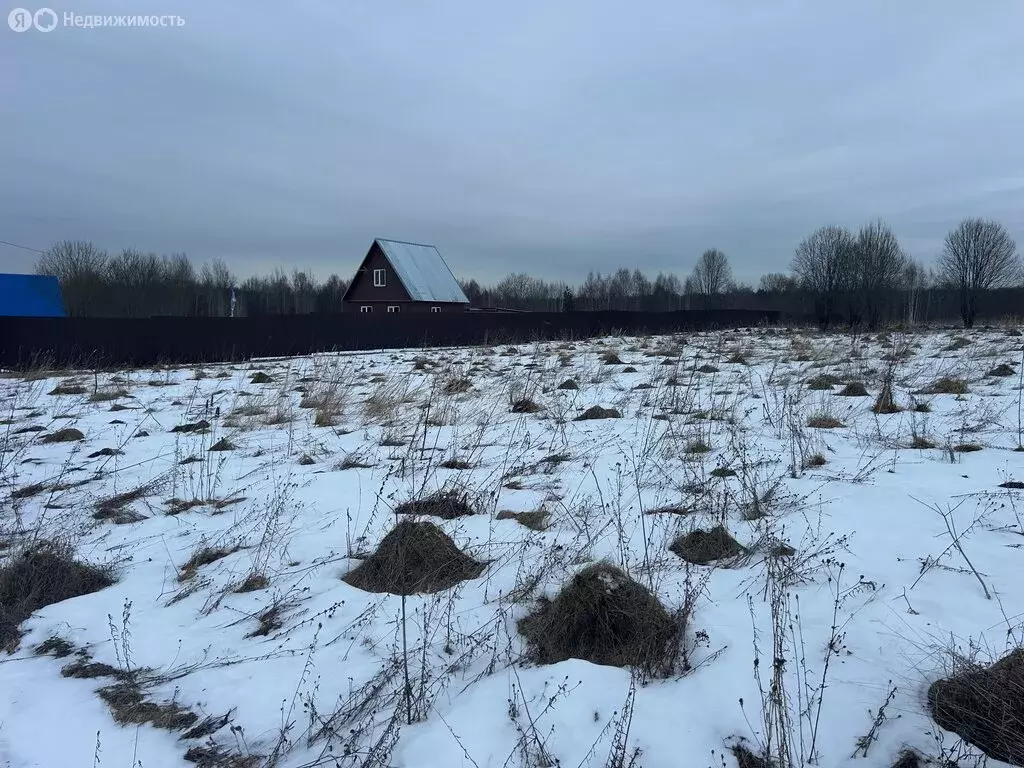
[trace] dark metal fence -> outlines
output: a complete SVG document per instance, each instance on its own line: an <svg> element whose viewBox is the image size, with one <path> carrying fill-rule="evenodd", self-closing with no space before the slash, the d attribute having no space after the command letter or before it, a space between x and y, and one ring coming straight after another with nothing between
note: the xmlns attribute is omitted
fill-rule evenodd
<svg viewBox="0 0 1024 768"><path fill-rule="evenodd" d="M23 368L37 365L95 367L140 366L168 363L198 363L308 354L313 352L522 342L568 338L584 338L610 334L670 333L678 331L752 326L776 322L779 312L755 310L722 310L718 311L525 313L521 314L487 313L399 315L322 314L226 318L154 317L145 319L0 317L0 368Z"/></svg>

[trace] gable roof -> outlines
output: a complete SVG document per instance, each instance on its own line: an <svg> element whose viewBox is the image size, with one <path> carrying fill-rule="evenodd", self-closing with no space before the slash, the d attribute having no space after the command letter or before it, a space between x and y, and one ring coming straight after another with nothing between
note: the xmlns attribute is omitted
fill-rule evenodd
<svg viewBox="0 0 1024 768"><path fill-rule="evenodd" d="M45 317L62 317L66 316L60 284L57 277L20 274L0 274L0 316Z"/></svg>
<svg viewBox="0 0 1024 768"><path fill-rule="evenodd" d="M383 252L413 301L455 303L469 303L468 299L452 273L434 246L382 239L378 238L375 242Z"/></svg>

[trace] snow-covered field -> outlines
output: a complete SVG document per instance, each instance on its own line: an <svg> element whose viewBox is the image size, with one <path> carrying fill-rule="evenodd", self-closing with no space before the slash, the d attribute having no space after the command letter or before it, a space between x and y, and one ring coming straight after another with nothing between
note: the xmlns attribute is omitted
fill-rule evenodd
<svg viewBox="0 0 1024 768"><path fill-rule="evenodd" d="M860 336L768 329L491 348L414 350L259 361L250 364L0 378L0 565L12 563L35 540L53 541L85 563L107 567L116 582L103 589L41 608L21 625L22 637L0 653L0 766L383 766L436 768L521 766L736 766L732 746L790 752L792 764L890 766L905 747L935 758L965 750L930 719L926 694L955 651L989 662L1024 641L1024 500L1006 482L1024 480L1020 392L1022 338L1003 329ZM540 665L516 624L588 565L611 562L654 593L683 631L679 654L661 676L574 659ZM358 589L344 580L396 525L396 506L442 490L465 498L476 514L448 519L425 515L483 568L452 588L405 597ZM707 564L690 564L668 548L686 534L723 525L743 548ZM898 413L872 412L888 381ZM617 410L618 417L577 420L592 405ZM862 382L866 397L840 394L849 382Z"/></svg>

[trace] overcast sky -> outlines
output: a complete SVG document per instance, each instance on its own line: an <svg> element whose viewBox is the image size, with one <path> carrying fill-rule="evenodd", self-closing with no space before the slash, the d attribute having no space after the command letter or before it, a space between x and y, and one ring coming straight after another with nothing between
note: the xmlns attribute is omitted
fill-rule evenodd
<svg viewBox="0 0 1024 768"><path fill-rule="evenodd" d="M71 7L52 0L53 10L78 14L181 14L184 28L65 28L17 33L0 26L0 239L43 250L60 238L86 239L112 251L128 246L159 253L186 252L198 262L221 257L242 277L278 266L349 275L375 236L436 244L457 276L492 281L513 270L572 281L620 266L688 273L702 250L718 246L730 256L737 277L754 283L762 272L787 269L796 242L819 225L886 218L912 256L933 259L947 230L965 215L1000 219L1024 248L1024 0L615 0L415 0L202 0L77 0ZM37 254L0 245L0 267L29 272Z"/></svg>

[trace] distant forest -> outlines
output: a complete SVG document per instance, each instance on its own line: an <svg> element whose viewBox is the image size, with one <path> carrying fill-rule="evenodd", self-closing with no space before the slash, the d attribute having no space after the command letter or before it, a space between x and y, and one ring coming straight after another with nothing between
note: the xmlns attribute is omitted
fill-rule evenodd
<svg viewBox="0 0 1024 768"><path fill-rule="evenodd" d="M778 310L784 319L846 326L960 321L969 328L979 319L1024 315L1024 275L1014 241L1000 223L982 219L965 219L945 237L943 248L933 264L925 265L908 257L885 222L871 222L855 232L835 225L818 229L797 245L788 271L764 274L756 287L734 281L728 256L717 248L704 251L685 277L663 273L650 277L638 269L621 268L607 274L592 272L579 284L545 280L522 273L512 273L494 285L483 285L474 280L459 280L473 307L537 311L659 311L732 308ZM164 256L127 249L113 255L83 241L60 241L38 259L36 273L54 275L60 280L68 313L75 316L144 317L156 315L243 316L340 312L349 279L333 274L321 281L301 270L238 279L221 260L197 267L183 254Z"/></svg>

